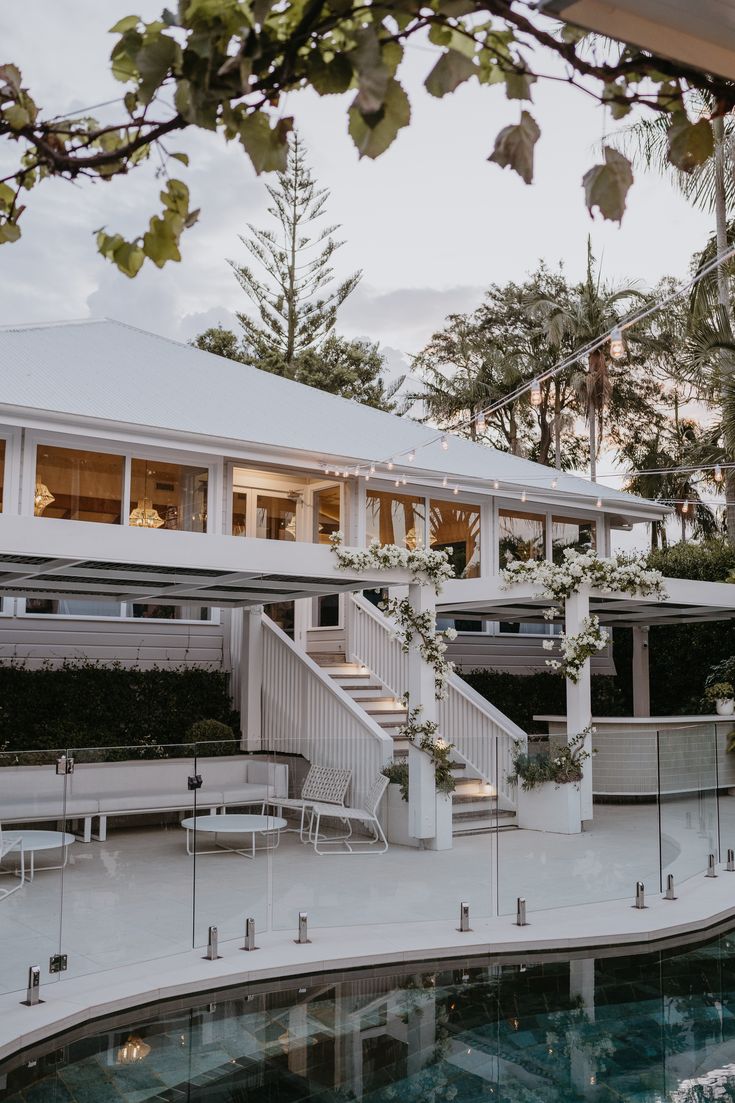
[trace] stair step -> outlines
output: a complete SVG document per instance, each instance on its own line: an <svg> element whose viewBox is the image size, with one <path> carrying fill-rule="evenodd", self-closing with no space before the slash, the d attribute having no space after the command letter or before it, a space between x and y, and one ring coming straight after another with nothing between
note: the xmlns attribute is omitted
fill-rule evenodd
<svg viewBox="0 0 735 1103"><path fill-rule="evenodd" d="M336 682L343 689L348 692L361 692L371 690L376 690L384 694L385 691L379 682L372 680L370 675L361 676L357 675L343 676L332 676L332 680Z"/></svg>
<svg viewBox="0 0 735 1103"><path fill-rule="evenodd" d="M395 699L386 697L385 690L378 686L372 687L365 687L354 689L349 693L355 702L389 701L395 705ZM401 708L406 708L402 704Z"/></svg>
<svg viewBox="0 0 735 1103"><path fill-rule="evenodd" d="M348 676L346 675L370 677L372 676L371 672L358 664L344 662L337 664L332 663L328 664L318 664L325 673L333 677Z"/></svg>
<svg viewBox="0 0 735 1103"><path fill-rule="evenodd" d="M515 822L501 823L495 824L490 821L479 820L463 822L461 826L453 828L453 838L475 835L518 830L518 826Z"/></svg>

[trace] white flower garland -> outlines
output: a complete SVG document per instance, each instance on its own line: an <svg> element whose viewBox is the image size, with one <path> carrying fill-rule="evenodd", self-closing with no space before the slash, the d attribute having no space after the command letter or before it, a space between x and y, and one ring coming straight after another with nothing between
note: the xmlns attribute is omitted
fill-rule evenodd
<svg viewBox="0 0 735 1103"><path fill-rule="evenodd" d="M568 635L562 632L559 638L559 647L562 659L546 659L546 665L556 670L561 670L566 677L575 684L579 682L585 661L606 648L609 638L606 629L600 627L598 616L594 615L584 619L579 633ZM554 650L555 640L549 639L543 641L542 646L546 651Z"/></svg>
<svg viewBox="0 0 735 1103"><path fill-rule="evenodd" d="M344 549L342 532L330 535L330 544L340 567L362 572L377 569L407 568L411 571L414 581L431 583L437 595L441 592L441 584L454 575L446 552L420 548L411 551L395 545L383 545L373 540L367 549ZM445 658L447 642L455 639L458 633L452 627L437 633L435 612L427 610L421 613L416 613L408 599L390 598L379 603L379 608L396 622L397 629L396 636L404 653L408 653L413 640L417 639L421 657L433 668L436 700L444 700L447 696L449 679L455 666Z"/></svg>
<svg viewBox="0 0 735 1103"><path fill-rule="evenodd" d="M600 557L593 551L580 552L573 549L565 549L561 564L545 560L511 561L501 573L506 590L527 579L540 587L539 595L563 603L585 584L604 593L627 593L631 595L666 597L662 572L648 568L642 558L621 553L609 558ZM600 627L599 618L595 615L585 618L579 633L571 635L562 634L559 638L561 660L547 658L546 665L560 671L575 684L579 681L585 661L606 647L609 639L608 633ZM562 611L554 606L543 610L543 617L552 622ZM542 644L545 650L554 651L556 641L549 639Z"/></svg>
<svg viewBox="0 0 735 1103"><path fill-rule="evenodd" d="M392 544L381 544L374 539L366 549L343 547L343 533L337 532L330 535L330 544L340 567L357 571L386 570L401 568L410 570L414 581L422 582L427 581L432 584L437 595L441 592L442 583L455 576L446 551L428 549L421 547L411 550Z"/></svg>

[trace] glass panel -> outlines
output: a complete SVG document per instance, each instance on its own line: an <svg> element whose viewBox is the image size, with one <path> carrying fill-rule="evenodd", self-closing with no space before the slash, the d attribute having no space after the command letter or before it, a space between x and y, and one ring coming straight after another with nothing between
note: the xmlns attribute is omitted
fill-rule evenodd
<svg viewBox="0 0 735 1103"><path fill-rule="evenodd" d="M313 509L314 529L313 538L314 542L322 544L329 544L330 536L340 530L341 524L340 497L341 498L339 485L315 491L313 498Z"/></svg>
<svg viewBox="0 0 735 1103"><path fill-rule="evenodd" d="M498 837L500 914L514 914L518 897L525 898L528 912L610 900L634 900L636 881L643 881L647 895L660 892L658 808L658 785L655 729L612 731L598 726L593 738L593 755L586 765L592 769L593 817L579 831L579 791L573 783L555 785L552 780L526 793L520 785L514 790L519 830L503 832ZM567 739L565 734L553 732L550 736L529 737L529 755L546 759Z"/></svg>
<svg viewBox="0 0 735 1103"><path fill-rule="evenodd" d="M509 560L540 560L545 558L545 517L528 513L499 510L499 562L502 568Z"/></svg>
<svg viewBox="0 0 735 1103"><path fill-rule="evenodd" d="M715 861L719 861L719 831L717 789L718 785L717 741L715 724L705 724L675 729L660 729L658 733L658 766L660 778L661 871L664 888L668 874L673 874L676 884L707 869L708 854L715 854Z"/></svg>
<svg viewBox="0 0 735 1103"><path fill-rule="evenodd" d="M50 599L30 598L26 599L25 613L30 614L47 614L85 617L121 617L121 602L90 597L90 599Z"/></svg>
<svg viewBox="0 0 735 1103"><path fill-rule="evenodd" d="M191 744L159 744L149 743L126 747L79 748L68 752L74 758L74 772L68 778L67 810L70 822L76 810L94 806L94 837L88 842L75 844L64 877L64 921L61 944L68 957L68 976L87 974L190 950L193 933L193 859L187 854L186 835L180 822L195 813L197 796L213 799L205 790L190 790L188 779L198 773Z"/></svg>
<svg viewBox="0 0 735 1103"><path fill-rule="evenodd" d="M437 628L442 631L448 628L453 628L458 632L484 632L485 630L483 619L471 619L455 618L437 617Z"/></svg>
<svg viewBox="0 0 735 1103"><path fill-rule="evenodd" d="M295 624L295 605L293 601L290 602L282 602L272 603L264 605L264 611L267 616L276 623L281 630L292 639L294 638Z"/></svg>
<svg viewBox="0 0 735 1103"><path fill-rule="evenodd" d="M299 912L306 911L310 927L321 927L391 923L411 924L442 919L458 925L460 902L469 902L471 915L489 917L493 909L494 796L483 779L456 756L457 789L453 796L440 795L436 803L439 849L412 836L408 802L402 797L408 769L420 770L429 760L419 751L408 767L406 744L378 743L367 730L364 735L315 737L303 743L303 754L289 756L289 800L280 806L288 825L272 855L273 929L296 931ZM400 703L375 701L375 714L386 732L395 731ZM380 796L376 811L374 785L382 779L381 765L394 755L390 782ZM295 714L288 745L297 747L302 723ZM322 776L316 784L309 776L310 767L322 767ZM319 800L313 813L307 799Z"/></svg>
<svg viewBox="0 0 735 1103"><path fill-rule="evenodd" d="M126 616L145 619L184 620L207 621L211 619L211 609L207 607L193 606L183 606L159 604L131 604L126 607Z"/></svg>
<svg viewBox="0 0 735 1103"><path fill-rule="evenodd" d="M26 991L29 966L40 966L42 988L62 974L50 974L50 957L61 952L62 884L62 866L67 863L66 874L79 860L78 851L84 847L71 832L72 825L84 810L72 801L69 806L70 816L67 824L67 777L63 764L66 760L65 750L18 751L0 752L0 960L0 992Z"/></svg>
<svg viewBox="0 0 735 1103"><path fill-rule="evenodd" d="M247 536L247 502L248 496L246 492L236 490L233 491L232 514L232 535L239 536Z"/></svg>
<svg viewBox="0 0 735 1103"><path fill-rule="evenodd" d="M291 498L269 495L257 494L256 536L261 539L267 539L291 541L296 541L296 500Z"/></svg>
<svg viewBox="0 0 735 1103"><path fill-rule="evenodd" d="M339 594L334 594L315 598L315 619L314 626L322 628L333 627L337 627L340 622L340 598Z"/></svg>
<svg viewBox="0 0 735 1103"><path fill-rule="evenodd" d="M552 558L555 563L560 563L563 559L564 551L568 549L579 551L596 548L596 525L594 521L586 521L554 516L552 520Z"/></svg>
<svg viewBox="0 0 735 1103"><path fill-rule="evenodd" d="M366 535L368 544L375 540L382 544L396 544L411 549L424 545L425 540L425 499L420 497L386 492L368 491L366 497Z"/></svg>
<svg viewBox="0 0 735 1103"><path fill-rule="evenodd" d="M195 908L194 945L204 947L207 943L209 926L216 926L220 941L243 939L246 918L254 918L258 933L267 927L268 859L277 852L281 841L280 820L270 802L288 791L288 758L277 759L265 753L244 754L238 739L197 744L196 772L203 781L198 794L196 821L188 835L188 843L195 869Z"/></svg>
<svg viewBox="0 0 735 1103"><path fill-rule="evenodd" d="M121 523L124 469L124 460L121 456L49 446L40 444L37 448L34 512L37 516L117 524Z"/></svg>
<svg viewBox="0 0 735 1103"><path fill-rule="evenodd" d="M6 447L6 442L4 439L0 439L0 513L3 509L4 481Z"/></svg>
<svg viewBox="0 0 735 1103"><path fill-rule="evenodd" d="M130 502L131 510L128 522L131 526L169 529L182 531L205 532L207 528L208 468L187 466L159 461L133 458L132 462Z"/></svg>
<svg viewBox="0 0 735 1103"><path fill-rule="evenodd" d="M446 550L456 578L472 578L480 576L480 523L481 511L479 505L456 504L447 501L431 500L429 504L429 537L431 549Z"/></svg>

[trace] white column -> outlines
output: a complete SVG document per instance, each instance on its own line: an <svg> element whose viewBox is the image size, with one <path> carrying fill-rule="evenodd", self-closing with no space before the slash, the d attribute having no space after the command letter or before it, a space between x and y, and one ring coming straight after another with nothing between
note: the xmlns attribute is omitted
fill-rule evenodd
<svg viewBox="0 0 735 1103"><path fill-rule="evenodd" d="M580 674L579 680L576 684L566 678L567 724L567 737L574 736L590 726L592 717L591 710L591 683L590 660L586 659ZM589 616L589 589L583 586L579 592L568 597L565 604L565 631L567 635L575 635L580 631L584 620ZM592 761L590 757L584 764L581 786L581 820L591 820L593 816L592 785ZM587 735L583 748L590 754L592 749L591 736Z"/></svg>
<svg viewBox="0 0 735 1103"><path fill-rule="evenodd" d="M263 630L262 625L263 605L255 605L243 610L241 651L240 656L240 707L243 750L261 750L262 728L261 700L263 659Z"/></svg>
<svg viewBox="0 0 735 1103"><path fill-rule="evenodd" d="M637 626L632 629L633 650L632 655L633 716L650 717L650 687L649 664L649 626Z"/></svg>
<svg viewBox="0 0 735 1103"><path fill-rule="evenodd" d="M434 769L428 755L411 746L409 752L409 833L417 839L433 839L436 834L436 791ZM408 681L409 709L421 708L420 722L436 720L437 716L433 668L424 661L420 653L418 642L414 640L408 654ZM414 612L420 613L435 610L435 596L432 586L413 583L408 586L408 599Z"/></svg>

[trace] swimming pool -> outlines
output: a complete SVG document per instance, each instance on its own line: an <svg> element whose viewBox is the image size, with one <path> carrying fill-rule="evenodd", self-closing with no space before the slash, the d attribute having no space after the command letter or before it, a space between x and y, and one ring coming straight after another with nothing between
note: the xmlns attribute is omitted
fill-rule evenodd
<svg viewBox="0 0 735 1103"><path fill-rule="evenodd" d="M5 1103L399 1103L480 1103L566 1103L583 1100L623 1103L703 1103L735 1100L735 930L731 927L703 941L642 952L595 951L595 956L542 955L527 959L489 958L379 968L257 984L121 1014L35 1047L0 1065L0 1099Z"/></svg>

